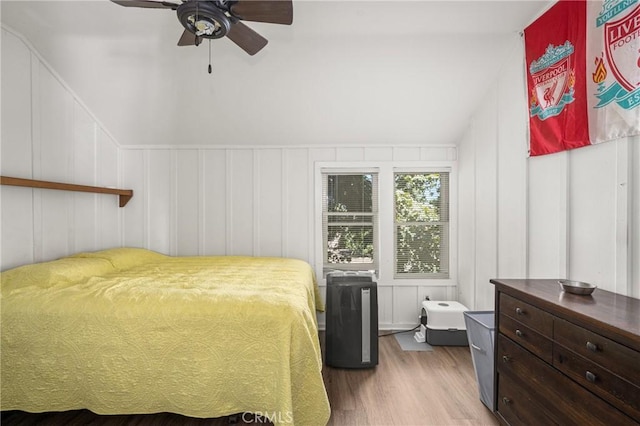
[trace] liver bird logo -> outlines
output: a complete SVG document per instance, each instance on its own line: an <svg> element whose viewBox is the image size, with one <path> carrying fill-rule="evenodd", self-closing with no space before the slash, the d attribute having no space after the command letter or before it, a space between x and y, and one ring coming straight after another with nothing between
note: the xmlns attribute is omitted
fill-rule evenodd
<svg viewBox="0 0 640 426"><path fill-rule="evenodd" d="M556 89L558 84L558 80L555 80L551 87L547 87L544 91L544 93L543 97L546 103L544 108L547 108L551 106L555 103L555 100L554 93Z"/></svg>

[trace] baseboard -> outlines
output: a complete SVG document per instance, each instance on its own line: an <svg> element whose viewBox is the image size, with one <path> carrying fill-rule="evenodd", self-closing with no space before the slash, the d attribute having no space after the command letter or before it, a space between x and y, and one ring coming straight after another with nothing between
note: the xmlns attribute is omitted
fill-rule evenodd
<svg viewBox="0 0 640 426"><path fill-rule="evenodd" d="M379 330L391 331L404 330L410 330L419 325L420 324L397 323L398 324L382 323L378 327ZM317 328L321 331L326 331L326 323L319 323Z"/></svg>

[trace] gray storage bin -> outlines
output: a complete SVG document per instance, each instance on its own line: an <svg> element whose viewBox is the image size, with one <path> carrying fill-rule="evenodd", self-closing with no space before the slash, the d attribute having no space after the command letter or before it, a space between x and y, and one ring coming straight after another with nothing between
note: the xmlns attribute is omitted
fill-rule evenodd
<svg viewBox="0 0 640 426"><path fill-rule="evenodd" d="M464 311L464 318L467 331L467 335L471 353L481 401L493 412L494 410L494 353L495 331L495 311Z"/></svg>

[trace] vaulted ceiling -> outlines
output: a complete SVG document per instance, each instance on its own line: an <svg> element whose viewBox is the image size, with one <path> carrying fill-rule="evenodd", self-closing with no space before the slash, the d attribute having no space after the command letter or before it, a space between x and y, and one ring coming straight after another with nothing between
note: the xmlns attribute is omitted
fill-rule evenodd
<svg viewBox="0 0 640 426"><path fill-rule="evenodd" d="M502 63L521 43L519 32L549 5L547 1L396 1L332 1L294 0L293 26L245 22L270 41L256 56L249 56L228 39L213 40L210 45L213 73L208 75L209 43L188 47L175 46L183 30L172 10L125 8L106 0L80 1L1 1L2 25L24 36L122 145L276 145L280 146L362 144L454 144L466 127L469 116L481 103Z"/></svg>

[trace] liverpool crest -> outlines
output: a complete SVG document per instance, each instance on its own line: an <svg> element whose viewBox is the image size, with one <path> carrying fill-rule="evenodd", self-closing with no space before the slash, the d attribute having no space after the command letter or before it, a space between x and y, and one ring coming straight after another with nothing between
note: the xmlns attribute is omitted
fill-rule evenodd
<svg viewBox="0 0 640 426"><path fill-rule="evenodd" d="M596 58L593 79L594 83L598 84L598 92L596 96L599 101L595 108L601 108L612 102L616 102L621 107L627 110L632 109L640 105L640 3L636 0L608 0L603 3L603 8L596 20L596 27L601 27L604 32L604 51L601 58Z"/></svg>
<svg viewBox="0 0 640 426"><path fill-rule="evenodd" d="M559 115L566 105L574 102L575 71L571 60L574 52L574 46L567 40L563 45L557 46L549 45L543 55L529 65L529 71L533 84L531 89L530 110L530 116L537 116L542 120Z"/></svg>

